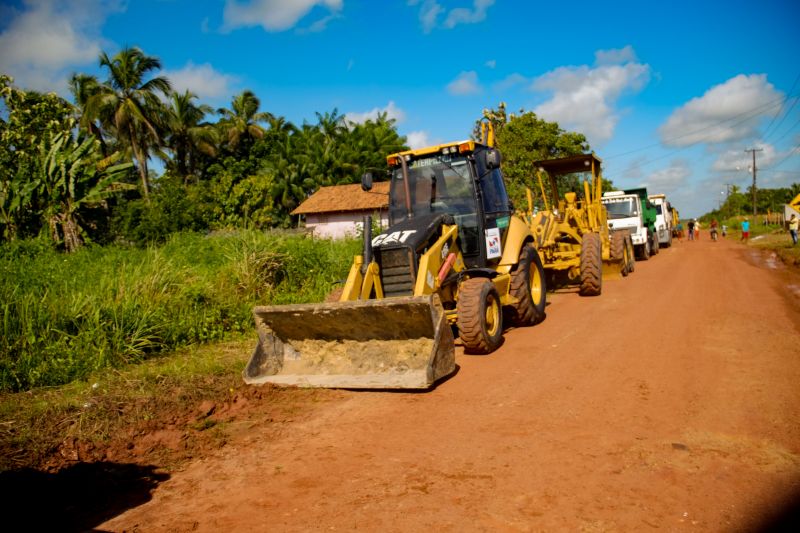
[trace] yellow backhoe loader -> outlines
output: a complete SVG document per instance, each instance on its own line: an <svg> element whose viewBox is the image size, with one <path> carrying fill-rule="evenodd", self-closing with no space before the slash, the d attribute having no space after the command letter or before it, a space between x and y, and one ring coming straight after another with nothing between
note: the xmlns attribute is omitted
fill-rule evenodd
<svg viewBox="0 0 800 533"><path fill-rule="evenodd" d="M541 208L534 208L533 192L528 188L528 210L524 216L535 238L536 247L541 256L549 283L554 287L565 284L578 283L580 295L593 296L601 294L603 278L611 279L626 275L634 269L633 246L629 235L619 232L609 233L606 210L600 200L602 193L601 161L593 154L583 154L562 158L535 162L541 203ZM575 190L560 195L558 177L571 174L585 176L577 182L582 189L582 199Z"/></svg>
<svg viewBox="0 0 800 533"><path fill-rule="evenodd" d="M493 147L492 130L485 130L483 142L460 141L392 154L387 157L390 178L389 229L372 237L369 220L364 223L364 253L355 257L339 302L254 308L259 341L243 375L247 384L269 383L342 388L399 388L426 389L455 370L454 333L459 336L467 353L490 353L502 344L505 317L515 326L533 325L544 318L546 291L543 268L528 225L513 213L500 168L501 154ZM369 191L373 180L369 173L362 178L362 187Z"/></svg>

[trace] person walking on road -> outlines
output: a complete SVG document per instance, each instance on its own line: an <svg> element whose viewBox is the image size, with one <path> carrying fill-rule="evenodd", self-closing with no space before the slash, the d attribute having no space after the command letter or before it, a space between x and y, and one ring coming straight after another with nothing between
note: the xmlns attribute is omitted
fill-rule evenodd
<svg viewBox="0 0 800 533"><path fill-rule="evenodd" d="M695 239L698 240L699 240L700 234L700 229L701 225L698 219L695 222Z"/></svg>
<svg viewBox="0 0 800 533"><path fill-rule="evenodd" d="M741 224L741 241L744 241L746 245L749 239L749 235L750 223L748 218L745 218Z"/></svg>
<svg viewBox="0 0 800 533"><path fill-rule="evenodd" d="M800 219L797 218L795 214L792 214L790 218L788 226L789 230L793 243L793 245L797 245L798 241L798 228L800 225Z"/></svg>
<svg viewBox="0 0 800 533"><path fill-rule="evenodd" d="M694 240L694 230L695 224L693 220L689 220L688 225L687 223L688 233L688 240L690 241Z"/></svg>

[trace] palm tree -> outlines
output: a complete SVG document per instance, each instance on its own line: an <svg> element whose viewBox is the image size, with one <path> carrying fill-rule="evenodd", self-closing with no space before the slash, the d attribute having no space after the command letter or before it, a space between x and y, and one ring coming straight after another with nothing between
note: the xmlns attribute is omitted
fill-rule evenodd
<svg viewBox="0 0 800 533"><path fill-rule="evenodd" d="M231 109L221 108L216 111L223 117L218 125L222 131L230 148L235 149L243 139L262 138L265 132L264 128L257 123L268 121L274 118L269 112L259 112L260 101L251 90L246 90L232 99Z"/></svg>
<svg viewBox="0 0 800 533"><path fill-rule="evenodd" d="M298 132L298 130L294 124L289 121L287 121L285 117L279 116L271 116L266 120L269 126L269 130L277 133L284 133L289 134Z"/></svg>
<svg viewBox="0 0 800 533"><path fill-rule="evenodd" d="M78 120L81 127L100 141L103 153L107 153L106 141L103 135L102 128L102 124L97 119L97 117L92 118L86 112L87 105L92 97L96 96L104 89L96 77L92 75L79 73L74 73L69 81L69 87L73 97L78 114Z"/></svg>
<svg viewBox="0 0 800 533"><path fill-rule="evenodd" d="M217 139L216 131L210 124L201 122L206 114L214 112L212 108L206 104L195 105L193 101L197 96L188 90L183 93L172 92L166 111L166 121L168 132L166 142L167 146L173 153L173 159L177 173L185 178L194 173L197 154L203 153L212 157L216 154L215 146Z"/></svg>
<svg viewBox="0 0 800 533"><path fill-rule="evenodd" d="M172 87L165 77L157 76L145 81L146 77L152 72L161 68L160 59L145 55L138 47L123 49L111 58L104 52L100 55L100 65L108 69L109 77L98 92L87 99L84 114L86 120L93 121L98 118L107 128L112 128L118 139L130 147L137 162L144 195L149 200L148 158L150 146L159 146L162 137L159 126L159 112L162 106L156 92L167 95Z"/></svg>

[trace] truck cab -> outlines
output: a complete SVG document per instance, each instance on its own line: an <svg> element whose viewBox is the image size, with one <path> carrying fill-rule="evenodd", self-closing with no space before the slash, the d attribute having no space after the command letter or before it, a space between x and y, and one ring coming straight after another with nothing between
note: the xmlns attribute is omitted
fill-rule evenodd
<svg viewBox="0 0 800 533"><path fill-rule="evenodd" d="M656 219L656 230L660 246L667 247L671 246L672 242L672 234L673 226L671 205L664 194L654 194L647 197L655 207L657 212Z"/></svg>
<svg viewBox="0 0 800 533"><path fill-rule="evenodd" d="M644 221L640 198L638 194L627 193L623 191L611 191L603 194L601 200L607 211L609 228L612 232L621 231L627 232L631 237L637 257L645 260L649 258L652 252L652 243L654 237Z"/></svg>

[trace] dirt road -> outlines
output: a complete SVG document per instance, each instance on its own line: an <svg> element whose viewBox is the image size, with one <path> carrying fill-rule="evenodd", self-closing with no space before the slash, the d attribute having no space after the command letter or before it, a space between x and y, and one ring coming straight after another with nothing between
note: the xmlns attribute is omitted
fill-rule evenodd
<svg viewBox="0 0 800 533"><path fill-rule="evenodd" d="M636 263L636 272L625 280L605 283L602 297L582 298L572 291L551 295L546 320L537 327L508 331L503 348L489 356L467 356L457 351L458 373L428 393L336 392L340 397L314 410L314 415L268 441L255 426L215 455L194 462L157 488L151 500L101 525L99 529L119 531L311 531L315 530L428 531L724 531L752 529L800 493L800 282L795 274L736 243L700 241L679 243L649 261Z"/></svg>

